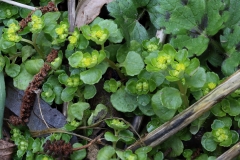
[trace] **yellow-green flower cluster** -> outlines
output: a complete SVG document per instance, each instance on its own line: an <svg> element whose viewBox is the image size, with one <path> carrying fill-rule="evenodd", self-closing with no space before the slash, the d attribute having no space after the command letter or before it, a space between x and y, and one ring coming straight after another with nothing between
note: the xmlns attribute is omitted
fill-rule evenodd
<svg viewBox="0 0 240 160"><path fill-rule="evenodd" d="M176 63L178 64L174 64L173 67L174 70L172 72L172 76L177 77L179 77L181 72L182 74L185 70L187 66L187 64L183 63Z"/></svg>
<svg viewBox="0 0 240 160"><path fill-rule="evenodd" d="M103 45L105 43L109 36L109 32L106 28L102 29L99 25L94 25L90 27L91 26L85 25L81 27L82 32L84 36L86 39L94 41L96 44Z"/></svg>
<svg viewBox="0 0 240 160"><path fill-rule="evenodd" d="M137 92L148 92L149 88L149 84L146 82L140 82L136 84L136 88Z"/></svg>
<svg viewBox="0 0 240 160"><path fill-rule="evenodd" d="M172 60L173 62L173 58L171 56L164 53L165 54L159 54L158 57L152 59L152 62L153 66L161 70L163 70L167 69L168 65L171 64Z"/></svg>
<svg viewBox="0 0 240 160"><path fill-rule="evenodd" d="M83 52L78 51L74 53L68 58L69 62L70 65L75 68L91 68L102 62L105 58L106 57L106 53L102 50L98 52L97 50L93 50L91 54L87 52L85 53L81 53Z"/></svg>
<svg viewBox="0 0 240 160"><path fill-rule="evenodd" d="M64 40L68 35L68 31L69 25L67 23L61 22L59 26L55 29L56 34L58 35L59 39Z"/></svg>
<svg viewBox="0 0 240 160"><path fill-rule="evenodd" d="M53 90L52 89L49 89L45 92L41 92L44 94L41 94L47 98L51 97L53 94Z"/></svg>
<svg viewBox="0 0 240 160"><path fill-rule="evenodd" d="M29 29L34 33L38 33L42 30L44 26L44 22L43 22L42 18L36 15L32 15L31 19L33 20L29 23L29 24L31 28Z"/></svg>
<svg viewBox="0 0 240 160"><path fill-rule="evenodd" d="M104 41L107 37L108 35L106 33L105 34L103 30L96 30L92 31L92 32L91 36L95 39L97 39L99 41Z"/></svg>
<svg viewBox="0 0 240 160"><path fill-rule="evenodd" d="M159 47L155 44L149 44L147 47L147 51L149 52L156 51L158 48Z"/></svg>
<svg viewBox="0 0 240 160"><path fill-rule="evenodd" d="M216 87L216 84L212 82L208 83L208 88L212 90L213 89Z"/></svg>
<svg viewBox="0 0 240 160"><path fill-rule="evenodd" d="M134 94L140 95L145 94L147 94L149 92L153 92L156 88L156 83L152 80L150 79L148 80L144 78L140 78L139 80L134 79L130 79L127 83L126 87L128 91Z"/></svg>
<svg viewBox="0 0 240 160"><path fill-rule="evenodd" d="M80 67L86 68L90 68L96 65L97 63L97 56L96 55L92 55L88 53L85 53L83 56L83 58L80 64Z"/></svg>
<svg viewBox="0 0 240 160"><path fill-rule="evenodd" d="M115 129L116 130L120 130L118 131L126 129L130 126L124 123L125 122L118 120L120 119L108 119L110 120L106 120L107 125L111 128Z"/></svg>
<svg viewBox="0 0 240 160"><path fill-rule="evenodd" d="M217 84L213 82L208 82L210 83L207 83L206 87L207 85L207 87L203 89L203 94L206 95L207 94L213 89L217 86Z"/></svg>
<svg viewBox="0 0 240 160"><path fill-rule="evenodd" d="M18 35L17 32L20 28L21 27L17 24L13 22L14 23L12 23L8 25L10 27L4 30L5 32L3 36L5 40L13 42L19 42L21 40L21 36Z"/></svg>
<svg viewBox="0 0 240 160"><path fill-rule="evenodd" d="M10 10L8 8L6 11L7 16L11 16L12 14Z"/></svg>
<svg viewBox="0 0 240 160"><path fill-rule="evenodd" d="M77 120L74 120L70 122L70 125L74 127L78 127L81 123L76 121Z"/></svg>
<svg viewBox="0 0 240 160"><path fill-rule="evenodd" d="M229 137L228 136L228 130L226 129L221 128L217 129L217 131L215 132L215 136L218 142L226 141Z"/></svg>
<svg viewBox="0 0 240 160"><path fill-rule="evenodd" d="M79 33L76 29L72 34L72 35L68 37L69 42L70 44L75 46L76 45L79 38Z"/></svg>
<svg viewBox="0 0 240 160"><path fill-rule="evenodd" d="M143 48L148 52L151 52L156 51L160 49L162 45L159 43L159 39L155 37L154 37L149 40L144 40L142 43Z"/></svg>
<svg viewBox="0 0 240 160"><path fill-rule="evenodd" d="M69 77L68 78L66 84L67 86L72 87L76 87L80 85L81 84L81 80L80 80L79 76L71 76Z"/></svg>

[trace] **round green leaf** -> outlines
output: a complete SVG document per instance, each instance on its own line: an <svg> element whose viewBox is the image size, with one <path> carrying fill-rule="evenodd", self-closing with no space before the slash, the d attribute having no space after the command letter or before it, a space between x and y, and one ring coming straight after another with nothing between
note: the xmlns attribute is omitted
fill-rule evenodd
<svg viewBox="0 0 240 160"><path fill-rule="evenodd" d="M84 159L85 158L87 154L86 149L83 149L75 151L70 155L71 159L80 160ZM82 144L78 143L74 143L73 146L73 148L77 148L83 146Z"/></svg>
<svg viewBox="0 0 240 160"><path fill-rule="evenodd" d="M115 153L115 149L111 146L106 146L102 148L101 148L98 153L97 156L97 160L107 160L111 159L111 158Z"/></svg>
<svg viewBox="0 0 240 160"><path fill-rule="evenodd" d="M68 111L71 115L73 115L76 119L81 120L82 120L84 113L84 111L90 107L89 103L83 102L77 102L79 103L75 103L69 106Z"/></svg>
<svg viewBox="0 0 240 160"><path fill-rule="evenodd" d="M207 72L206 75L207 82L213 82L217 84L219 81L219 77L216 73L212 72Z"/></svg>
<svg viewBox="0 0 240 160"><path fill-rule="evenodd" d="M221 104L219 103L215 105L214 105L212 109L211 110L211 111L214 115L218 117L222 117L226 116L226 112L223 111L222 108Z"/></svg>
<svg viewBox="0 0 240 160"><path fill-rule="evenodd" d="M157 153L154 155L154 160L163 160L164 159L164 155L161 151Z"/></svg>
<svg viewBox="0 0 240 160"><path fill-rule="evenodd" d="M100 78L101 80L102 75L102 71L99 69L95 68L91 68L88 70L84 71L80 73L80 79L86 84L92 85L98 82L99 82Z"/></svg>
<svg viewBox="0 0 240 160"><path fill-rule="evenodd" d="M147 132L151 132L152 131L161 125L161 123L159 119L157 118L153 118L152 120L148 122L146 127L147 131Z"/></svg>
<svg viewBox="0 0 240 160"><path fill-rule="evenodd" d="M105 132L104 137L107 141L114 142L116 142L120 139L111 132Z"/></svg>
<svg viewBox="0 0 240 160"><path fill-rule="evenodd" d="M29 84L32 80L33 79L33 75L28 73L24 67L22 66L21 65L21 70L19 74L14 79L14 86L19 89L21 90L25 90Z"/></svg>
<svg viewBox="0 0 240 160"><path fill-rule="evenodd" d="M135 152L136 154L139 153L147 153L151 151L152 149L152 147L148 146L144 147L142 147L136 150Z"/></svg>
<svg viewBox="0 0 240 160"><path fill-rule="evenodd" d="M74 53L68 58L68 60L70 65L75 68L79 68L78 67L83 57L83 53L79 51L78 51Z"/></svg>
<svg viewBox="0 0 240 160"><path fill-rule="evenodd" d="M27 46L23 46L21 50L22 58L23 63L28 57L29 57L36 52L35 51L31 46L25 45Z"/></svg>
<svg viewBox="0 0 240 160"><path fill-rule="evenodd" d="M61 98L64 102L68 102L72 100L74 96L75 91L76 93L77 87L66 87L66 88L62 90L61 97Z"/></svg>
<svg viewBox="0 0 240 160"><path fill-rule="evenodd" d="M124 143L133 142L135 140L134 136L132 132L128 130L123 130L119 132L119 136L118 136L121 140L122 141L126 142Z"/></svg>
<svg viewBox="0 0 240 160"><path fill-rule="evenodd" d="M139 105L138 107L143 114L149 116L153 116L155 114L153 109L151 105L149 104L145 106Z"/></svg>
<svg viewBox="0 0 240 160"><path fill-rule="evenodd" d="M232 125L232 118L231 118L227 116L223 117L220 117L219 120L223 121L225 125L224 127L226 127L230 129Z"/></svg>
<svg viewBox="0 0 240 160"><path fill-rule="evenodd" d="M196 72L192 75L190 76L186 75L186 84L191 87L198 88L199 88L203 87L206 81L206 73L204 69L200 67L199 67Z"/></svg>
<svg viewBox="0 0 240 160"><path fill-rule="evenodd" d="M186 69L185 72L189 75L190 75L194 74L197 70L197 69L200 65L199 59L195 58L194 58L192 59L191 60L189 65Z"/></svg>
<svg viewBox="0 0 240 160"><path fill-rule="evenodd" d="M33 59L35 60L30 60L26 61L25 66L25 67L27 71L28 72L33 75L37 74L43 66L44 64L44 63L43 59Z"/></svg>
<svg viewBox="0 0 240 160"><path fill-rule="evenodd" d="M110 100L112 104L115 109L121 112L131 112L135 110L137 106L137 100L136 96L131 95L127 93L123 87L121 88L111 95Z"/></svg>
<svg viewBox="0 0 240 160"><path fill-rule="evenodd" d="M61 73L58 77L59 82L62 84L68 85L67 84L67 79L70 77L65 73Z"/></svg>
<svg viewBox="0 0 240 160"><path fill-rule="evenodd" d="M183 149L184 149L183 143L180 139L180 138L176 136L172 136L172 137L165 141L162 146L163 146L164 149L168 149L171 148L172 150L169 155L169 156L174 157L176 157L182 154L183 153Z"/></svg>
<svg viewBox="0 0 240 160"><path fill-rule="evenodd" d="M89 42L81 33L79 36L79 42L78 49L86 49L89 43Z"/></svg>
<svg viewBox="0 0 240 160"><path fill-rule="evenodd" d="M132 76L137 75L141 72L144 67L144 63L142 58L137 52L131 51L127 54L125 61L122 64L123 67L125 67L127 75L128 75Z"/></svg>
<svg viewBox="0 0 240 160"><path fill-rule="evenodd" d="M217 144L213 139L211 132L206 132L203 136L201 140L201 143L204 148L208 151L213 152L215 149L216 151L217 145Z"/></svg>
<svg viewBox="0 0 240 160"><path fill-rule="evenodd" d="M217 129L225 127L225 123L223 121L215 119L211 126L211 127L213 130L217 130Z"/></svg>
<svg viewBox="0 0 240 160"><path fill-rule="evenodd" d="M151 100L151 105L152 103L153 110L155 113L159 118L160 119L166 121L171 119L175 114L176 110L174 109L169 109L164 106L163 105L160 99L162 93L163 92L159 91L155 94L154 94Z"/></svg>
<svg viewBox="0 0 240 160"><path fill-rule="evenodd" d="M151 99L150 95L146 94L142 95L138 95L137 97L137 101L139 105L145 106L149 104L151 100Z"/></svg>
<svg viewBox="0 0 240 160"><path fill-rule="evenodd" d="M2 36L0 39L0 49L3 50L7 49L15 45L15 43L14 42L6 41Z"/></svg>
<svg viewBox="0 0 240 160"><path fill-rule="evenodd" d="M114 43L120 43L122 41L123 37L120 31L120 29L118 29L118 27L116 23L112 20L104 20L98 23L98 24L102 29L106 28L109 32L109 39L108 37L109 41L110 41Z"/></svg>
<svg viewBox="0 0 240 160"><path fill-rule="evenodd" d="M164 107L168 108L169 109L173 109L175 110L182 106L182 101L181 96L179 90L175 89L177 88L168 87L164 87L161 91L160 99Z"/></svg>
<svg viewBox="0 0 240 160"><path fill-rule="evenodd" d="M11 64L8 65L8 63L5 68L5 72L6 72L8 76L12 77L16 77L19 73L21 69L22 68L18 65L13 63Z"/></svg>
<svg viewBox="0 0 240 160"><path fill-rule="evenodd" d="M48 12L43 15L44 23L45 24L50 24L55 22L55 24L61 15L61 13L59 12Z"/></svg>
<svg viewBox="0 0 240 160"><path fill-rule="evenodd" d="M238 132L237 132L234 130L230 130L232 135L232 144L234 144L239 140L239 136Z"/></svg>
<svg viewBox="0 0 240 160"><path fill-rule="evenodd" d="M229 99L230 105L230 109L227 113L231 116L236 116L240 114L240 109L239 111L240 104L238 100L234 99Z"/></svg>
<svg viewBox="0 0 240 160"><path fill-rule="evenodd" d="M90 99L94 97L97 92L96 87L93 85L86 85L84 88L83 95L84 93L84 98L86 99Z"/></svg>
<svg viewBox="0 0 240 160"><path fill-rule="evenodd" d="M228 99L224 99L219 103L221 104L221 108L225 113L229 113L231 111L230 102Z"/></svg>

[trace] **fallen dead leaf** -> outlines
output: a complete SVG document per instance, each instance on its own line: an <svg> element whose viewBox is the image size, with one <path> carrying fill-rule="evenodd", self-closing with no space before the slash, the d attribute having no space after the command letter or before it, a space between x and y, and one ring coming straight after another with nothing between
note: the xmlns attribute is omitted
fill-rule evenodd
<svg viewBox="0 0 240 160"><path fill-rule="evenodd" d="M12 154L14 150L15 144L2 140L0 140L0 154L1 160L11 160L12 158Z"/></svg>
<svg viewBox="0 0 240 160"><path fill-rule="evenodd" d="M78 27L82 26L82 25L91 23L99 14L101 9L103 5L111 2L113 0L82 0L82 1L78 3L76 11L76 18L75 25Z"/></svg>
<svg viewBox="0 0 240 160"><path fill-rule="evenodd" d="M64 117L62 113L55 108L52 108L51 106L41 99L40 102L41 109L43 116L44 114L44 119L50 127L61 128L66 122L66 117ZM24 94L24 92L14 87L11 81L8 81L6 89L7 91L6 103L6 107L9 109L18 116L20 115L20 107L22 102L22 98ZM38 99L36 98L31 115L27 124L27 125L31 131L42 130L46 129L47 128L41 116L41 112L40 114Z"/></svg>

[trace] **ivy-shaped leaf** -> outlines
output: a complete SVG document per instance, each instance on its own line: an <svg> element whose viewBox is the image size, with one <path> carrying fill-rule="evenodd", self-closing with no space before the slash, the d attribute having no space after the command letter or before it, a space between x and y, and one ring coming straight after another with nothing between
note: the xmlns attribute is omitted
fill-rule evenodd
<svg viewBox="0 0 240 160"><path fill-rule="evenodd" d="M238 52L233 52L235 53L232 53L230 57L224 60L222 64L222 71L224 75L228 76L232 74L237 70L240 63L240 57Z"/></svg>
<svg viewBox="0 0 240 160"><path fill-rule="evenodd" d="M110 13L111 16L117 19L114 21L116 22L122 31L123 34L127 42L130 43L131 40L138 40L136 41L141 42L144 40L149 39L148 34L145 28L138 22L138 18L139 14L137 8L138 6L139 8L139 4L133 2L133 0L123 0L125 1L119 0L115 0L117 1L113 1L107 5L107 8Z"/></svg>
<svg viewBox="0 0 240 160"><path fill-rule="evenodd" d="M228 28L224 29L223 33L224 34L220 36L221 44L223 48L224 48L226 52L227 50L227 54L232 55L230 54L236 51L239 51L239 47L240 43L239 45L240 37L240 27L239 25L235 25L230 28Z"/></svg>
<svg viewBox="0 0 240 160"><path fill-rule="evenodd" d="M224 7L224 3L220 1L216 0L211 1L199 0L198 1L192 0L185 1L175 0L152 0L147 6L147 10L150 16L151 21L155 26L157 28L164 27L167 34L171 34L175 35L170 41L173 46L178 49L187 48L189 52L189 56L197 55L201 55L208 47L209 40L208 36L215 35L224 25L223 23L228 19L226 14L221 15L220 13Z"/></svg>
<svg viewBox="0 0 240 160"><path fill-rule="evenodd" d="M239 22L240 16L240 14L235 14L239 12L240 5L240 1L238 0L231 0L229 1L224 1L225 4L226 2L225 8L229 9L226 12L225 10L225 14L227 14L228 18L226 22L225 21L225 26L229 27Z"/></svg>

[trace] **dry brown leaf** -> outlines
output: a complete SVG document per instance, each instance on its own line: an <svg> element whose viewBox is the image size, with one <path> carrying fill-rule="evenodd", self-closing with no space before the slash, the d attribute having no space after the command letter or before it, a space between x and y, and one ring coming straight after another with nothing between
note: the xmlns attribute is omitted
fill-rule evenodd
<svg viewBox="0 0 240 160"><path fill-rule="evenodd" d="M87 158L90 160L96 160L97 159L97 155L99 151L99 147L95 144L93 144L88 147L88 151Z"/></svg>
<svg viewBox="0 0 240 160"><path fill-rule="evenodd" d="M82 25L91 23L99 14L101 9L103 5L111 2L113 0L81 0L81 2L79 2L76 11L76 18L75 25L78 27L82 26Z"/></svg>
<svg viewBox="0 0 240 160"><path fill-rule="evenodd" d="M0 140L0 154L1 160L10 160L12 159L12 155L15 145L15 144L2 140Z"/></svg>

